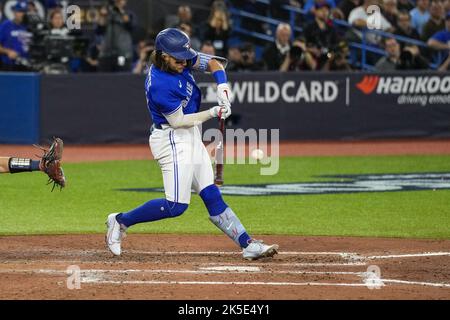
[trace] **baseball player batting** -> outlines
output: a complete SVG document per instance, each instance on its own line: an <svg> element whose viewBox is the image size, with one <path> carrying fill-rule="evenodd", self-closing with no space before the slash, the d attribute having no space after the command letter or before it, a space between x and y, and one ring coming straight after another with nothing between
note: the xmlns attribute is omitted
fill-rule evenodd
<svg viewBox="0 0 450 320"><path fill-rule="evenodd" d="M108 216L106 242L109 249L114 255L121 255L121 242L127 228L135 224L177 217L186 211L190 202L192 188L201 197L209 213L210 220L242 249L243 257L249 261L265 257L271 257L277 253L278 245L265 245L263 241L252 239L232 209L224 202L219 189L214 183L214 176L209 155L202 141L201 133L197 125L213 118L225 119L231 115L230 90L224 68L221 62L227 59L196 52L191 48L189 37L183 32L174 28L169 28L160 32L156 38L155 49L151 57L152 64L149 69L145 84L147 103L153 122L149 143L153 155L162 169L165 194L165 199L154 199L137 208L125 213L113 213ZM191 73L193 69L204 72L210 72L217 83L218 105L208 110L199 112L201 100L201 93Z"/></svg>

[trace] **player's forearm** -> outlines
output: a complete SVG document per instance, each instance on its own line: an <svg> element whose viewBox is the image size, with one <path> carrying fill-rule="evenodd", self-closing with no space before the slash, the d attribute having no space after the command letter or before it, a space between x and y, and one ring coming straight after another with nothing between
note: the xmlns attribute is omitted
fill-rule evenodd
<svg viewBox="0 0 450 320"><path fill-rule="evenodd" d="M9 171L9 157L0 157L0 173L8 173Z"/></svg>
<svg viewBox="0 0 450 320"><path fill-rule="evenodd" d="M438 50L449 50L449 46L448 45L433 39L429 39L427 44L432 48Z"/></svg>
<svg viewBox="0 0 450 320"><path fill-rule="evenodd" d="M208 63L208 72L209 70L212 74L213 73L220 70L224 70L224 69L223 65L219 61L215 59L211 59Z"/></svg>
<svg viewBox="0 0 450 320"><path fill-rule="evenodd" d="M0 54L4 54L7 55L10 51L10 49L5 48L0 45Z"/></svg>
<svg viewBox="0 0 450 320"><path fill-rule="evenodd" d="M18 173L22 172L41 171L40 164L40 160L34 160L26 158L4 157L0 157L0 173Z"/></svg>
<svg viewBox="0 0 450 320"><path fill-rule="evenodd" d="M213 118L213 114L208 110L192 114L184 114L181 107L179 110L172 114L166 117L171 127L175 128L188 127L192 127L200 124L212 118Z"/></svg>

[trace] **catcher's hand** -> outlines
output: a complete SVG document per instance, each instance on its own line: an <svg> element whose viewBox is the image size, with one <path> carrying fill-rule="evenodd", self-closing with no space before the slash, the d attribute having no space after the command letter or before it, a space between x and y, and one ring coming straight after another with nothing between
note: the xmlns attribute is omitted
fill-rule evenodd
<svg viewBox="0 0 450 320"><path fill-rule="evenodd" d="M42 147L38 146L44 153L40 161L40 169L47 174L49 178L48 183L49 184L53 182L52 192L57 185L62 189L65 185L66 181L64 173L61 164L63 149L63 140L59 138L55 138L48 150Z"/></svg>

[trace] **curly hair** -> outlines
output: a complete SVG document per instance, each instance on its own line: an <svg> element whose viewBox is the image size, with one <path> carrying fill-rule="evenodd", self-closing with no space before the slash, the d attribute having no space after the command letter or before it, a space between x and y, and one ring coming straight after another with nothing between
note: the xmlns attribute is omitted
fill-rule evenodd
<svg viewBox="0 0 450 320"><path fill-rule="evenodd" d="M169 65L164 59L162 55L164 53L160 50L155 50L151 53L150 58L150 62L163 71L169 72L170 70Z"/></svg>

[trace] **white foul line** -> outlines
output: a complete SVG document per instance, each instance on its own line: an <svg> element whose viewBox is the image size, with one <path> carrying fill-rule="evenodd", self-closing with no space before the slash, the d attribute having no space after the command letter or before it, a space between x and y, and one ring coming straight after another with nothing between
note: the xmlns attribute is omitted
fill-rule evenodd
<svg viewBox="0 0 450 320"><path fill-rule="evenodd" d="M376 259L382 259L401 258L418 257L422 257L441 256L450 256L450 252L427 252L423 253L405 254L392 255L388 255L372 256L365 257L365 259L373 260Z"/></svg>
<svg viewBox="0 0 450 320"><path fill-rule="evenodd" d="M182 274L225 274L236 273L269 274L313 274L336 275L358 275L360 276L365 274L365 272L350 272L340 271L336 272L326 271L315 271L275 270L265 270L263 271L258 268L258 270L209 270L200 268L200 270L176 269L173 270L169 269L128 269L124 270L108 269L81 269L80 272L82 275L93 274L117 274L140 273L164 273L171 274L169 273ZM37 273L48 274L67 275L66 270L46 269L16 269L12 270L0 270L0 273Z"/></svg>
<svg viewBox="0 0 450 320"><path fill-rule="evenodd" d="M114 281L108 280L86 279L88 280L82 279L81 282L84 283L90 283L113 284L128 284L143 285L141 284L150 285L158 285L162 284L175 285L246 285L257 285L280 286L348 286L361 287L365 287L368 285L361 283L330 283L308 282L301 283L295 282L231 282L209 281Z"/></svg>
<svg viewBox="0 0 450 320"><path fill-rule="evenodd" d="M444 283L433 283L427 282L407 281L403 280L387 279L380 279L381 282L386 283L408 284L413 285L428 286L439 287L443 287L450 288L450 284Z"/></svg>
<svg viewBox="0 0 450 320"><path fill-rule="evenodd" d="M214 281L124 281L102 280L92 278L87 279L81 279L81 283L92 284L117 284L121 285L125 284L134 285L159 285L163 284L172 285L242 285L246 286L250 285L277 286L336 286L359 287L370 287L370 284L362 283L334 283L312 282L258 282L236 281L232 282ZM407 281L388 279L380 279L381 283L391 283L439 287L450 287L450 284L434 283L423 282Z"/></svg>

